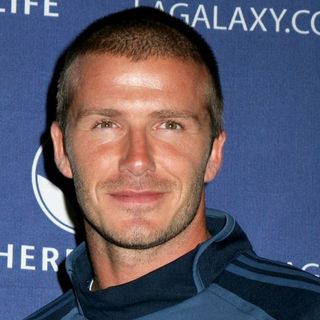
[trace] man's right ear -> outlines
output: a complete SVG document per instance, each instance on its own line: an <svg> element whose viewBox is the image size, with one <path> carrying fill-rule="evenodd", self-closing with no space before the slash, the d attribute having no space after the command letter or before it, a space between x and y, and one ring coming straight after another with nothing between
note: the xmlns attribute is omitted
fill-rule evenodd
<svg viewBox="0 0 320 320"><path fill-rule="evenodd" d="M61 173L66 177L69 178L73 178L70 162L66 152L65 147L64 138L62 130L60 126L57 122L53 122L50 129L51 137L53 142L54 152L54 157L56 165Z"/></svg>

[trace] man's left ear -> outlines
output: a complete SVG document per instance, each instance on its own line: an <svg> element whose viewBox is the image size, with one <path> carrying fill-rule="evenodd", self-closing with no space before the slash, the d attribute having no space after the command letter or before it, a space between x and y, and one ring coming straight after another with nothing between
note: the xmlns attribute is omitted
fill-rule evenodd
<svg viewBox="0 0 320 320"><path fill-rule="evenodd" d="M206 183L214 179L218 172L221 166L223 157L223 147L226 139L226 135L225 132L221 132L218 137L214 139L210 156L209 157L207 164L204 178L204 182Z"/></svg>

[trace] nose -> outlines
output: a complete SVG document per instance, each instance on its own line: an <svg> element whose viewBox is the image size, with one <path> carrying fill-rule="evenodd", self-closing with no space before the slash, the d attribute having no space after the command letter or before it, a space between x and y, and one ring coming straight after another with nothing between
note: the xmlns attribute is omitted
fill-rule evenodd
<svg viewBox="0 0 320 320"><path fill-rule="evenodd" d="M119 167L121 173L127 171L136 176L141 176L149 171L155 171L155 164L154 160L153 155L152 145L148 138L147 134L144 129L140 130L136 128L130 130L127 137L125 144L124 151L120 160Z"/></svg>

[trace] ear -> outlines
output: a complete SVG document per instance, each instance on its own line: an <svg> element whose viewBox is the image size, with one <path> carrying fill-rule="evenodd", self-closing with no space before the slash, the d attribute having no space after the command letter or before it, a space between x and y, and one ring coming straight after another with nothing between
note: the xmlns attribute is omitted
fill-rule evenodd
<svg viewBox="0 0 320 320"><path fill-rule="evenodd" d="M52 141L53 141L54 153L54 157L56 165L61 173L66 177L68 178L72 178L73 177L69 159L66 153L64 139L62 130L60 126L57 122L53 122L50 129Z"/></svg>
<svg viewBox="0 0 320 320"><path fill-rule="evenodd" d="M226 135L225 132L221 132L218 137L214 139L211 152L207 163L204 179L205 184L206 183L214 179L218 172L220 168L222 163L223 153L223 147L226 139Z"/></svg>

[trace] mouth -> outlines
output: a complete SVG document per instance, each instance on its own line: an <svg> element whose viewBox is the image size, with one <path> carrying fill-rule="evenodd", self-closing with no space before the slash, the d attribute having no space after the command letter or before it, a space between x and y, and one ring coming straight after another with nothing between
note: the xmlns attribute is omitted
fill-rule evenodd
<svg viewBox="0 0 320 320"><path fill-rule="evenodd" d="M164 193L160 192L150 191L143 191L139 192L131 191L120 191L122 192L110 193L108 194L114 199L120 202L126 203L130 203L141 204L154 202L159 200L163 197Z"/></svg>

